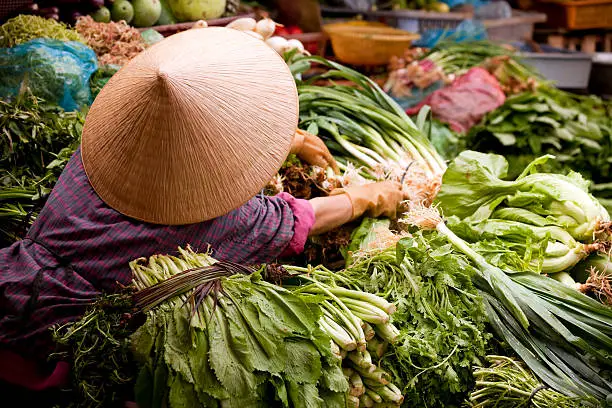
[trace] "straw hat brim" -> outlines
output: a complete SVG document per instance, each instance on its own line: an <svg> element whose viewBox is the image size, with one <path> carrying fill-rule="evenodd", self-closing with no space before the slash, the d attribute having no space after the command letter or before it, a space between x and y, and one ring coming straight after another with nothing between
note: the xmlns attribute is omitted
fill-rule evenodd
<svg viewBox="0 0 612 408"><path fill-rule="evenodd" d="M298 97L295 82L285 61L263 42L239 31L225 28L205 28L190 30L171 36L138 55L111 78L95 100L87 116L82 135L82 161L91 186L105 203L124 215L150 223L172 225L196 223L215 218L238 208L258 193L278 170L288 154L298 120Z"/></svg>

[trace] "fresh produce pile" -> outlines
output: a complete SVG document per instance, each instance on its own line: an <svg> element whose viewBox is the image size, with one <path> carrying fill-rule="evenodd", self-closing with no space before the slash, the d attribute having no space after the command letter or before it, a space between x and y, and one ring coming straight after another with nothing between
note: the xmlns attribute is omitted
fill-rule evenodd
<svg viewBox="0 0 612 408"><path fill-rule="evenodd" d="M412 198L399 220L366 218L309 241L305 256L282 260L283 264L245 266L217 260L187 248L173 255L155 254L130 263L135 282L121 293L101 295L81 320L53 328L58 347L53 359L72 361L74 368L65 399L71 407L102 407L118 401L134 400L142 407L282 406L287 407L512 407L519 406L558 407L603 406L612 396L612 344L611 223L609 213L589 192L589 179L597 182L593 190L603 195L610 189L609 160L612 131L610 105L598 99L574 96L554 88L515 58L511 50L486 43L441 45L430 51L416 50L393 62L399 71L387 88L401 93L450 81L474 68L500 82L498 93L507 100L466 133L454 133L423 108L414 120L371 79L347 67L308 54L301 43L280 38L274 20L238 19L229 27L247 32L283 54L296 80L300 101L300 128L321 137L336 157L343 174L307 165L291 155L265 190L268 195L284 191L305 199L327 195L332 189L387 179L399 180ZM0 239L3 247L23 237L79 141L85 113L67 112L24 91L15 101L0 101ZM103 23L109 17L93 5L81 8L76 30L34 17L19 17L1 27L0 40L10 48L38 38L82 41L94 50L102 67L88 80L94 97L118 68L152 43L126 22ZM115 0L109 13L137 25L160 24L168 9L176 19L190 19L183 1ZM231 5L213 1L208 5L219 13ZM148 4L150 13L136 12Z"/></svg>
<svg viewBox="0 0 612 408"><path fill-rule="evenodd" d="M464 75L470 68L483 67L496 77L507 96L506 102L500 107L489 112L481 121L466 132L450 135L448 129L438 126L433 127L431 136L439 141L434 145L445 158L452 158L464 149L503 154L509 164L508 178L516 178L527 165L538 157L547 154L555 156L555 160L548 160L545 166L547 171L563 172L576 171L595 183L591 187L592 192L608 206L612 201L610 165L609 158L612 147L612 104L595 96L579 96L560 90L543 80L539 74L520 60L511 47L476 41L464 43L440 43L430 51L408 52L400 59L403 64L424 60L431 62L449 76ZM392 62L395 69L399 67L397 59Z"/></svg>
<svg viewBox="0 0 612 408"><path fill-rule="evenodd" d="M16 46L37 38L49 38L64 41L78 41L83 42L83 40L75 30L68 28L65 24L41 17L26 15L20 15L11 19L0 26L0 47L4 48Z"/></svg>
<svg viewBox="0 0 612 408"><path fill-rule="evenodd" d="M156 25L166 25L180 22L197 21L201 19L215 19L224 15L228 16L235 15L240 9L240 0L201 0L197 1L185 0L89 0L85 1L63 0L37 0L22 11L53 20L60 20L73 24L82 16L90 15L95 21L104 23L125 21L127 23L137 27L148 27Z"/></svg>
<svg viewBox="0 0 612 408"><path fill-rule="evenodd" d="M398 308L390 317L390 321L397 330L381 347L385 350L380 363L381 368L391 374L391 379L404 393L405 406L458 406L473 384L471 366L485 355L485 346L489 335L485 332L483 309L471 280L474 271L463 256L454 251L446 241L435 234L418 232L412 235L391 233L389 220L366 219L353 233L346 270L333 273L322 267L308 268L308 275L319 281L380 296ZM364 305L363 310L372 308Z"/></svg>
<svg viewBox="0 0 612 408"><path fill-rule="evenodd" d="M47 196L73 152L78 146L84 122L84 115L78 112L64 112L61 108L47 103L38 98L25 94L13 102L0 101L0 155L0 243L3 247L24 236L27 230L44 204Z"/></svg>
<svg viewBox="0 0 612 408"><path fill-rule="evenodd" d="M105 23L100 22L96 22L89 16L79 17L76 23L75 29L85 41L88 46L92 48L95 52L101 65L123 65L145 49L145 44L138 30L128 25L125 21Z"/></svg>
<svg viewBox="0 0 612 408"><path fill-rule="evenodd" d="M210 256L181 250L181 258L156 256L132 262L136 287L142 290L135 295L136 306L147 312L147 320L135 333L132 339L133 350L141 368L136 384L136 401L140 407L167 406L257 406L274 402L280 406L319 406L325 399L327 406L345 407L345 391L349 388L337 358L331 352L330 339L316 324L322 313L316 305L278 286L263 281L260 273L228 263L217 263ZM183 306L187 303L191 305L189 309Z"/></svg>
<svg viewBox="0 0 612 408"><path fill-rule="evenodd" d="M324 73L304 81L297 80L300 103L300 127L313 134L321 136L335 156L341 169L345 171L357 171L359 176L371 180L392 179L406 184L413 202L431 201L437 192L441 175L447 166L417 126L406 114L379 86L366 76L339 64L314 56L288 55L291 71L299 75L307 70L314 64L319 64L330 69ZM350 80L354 86L339 85L323 86L313 85L318 80L333 80Z"/></svg>

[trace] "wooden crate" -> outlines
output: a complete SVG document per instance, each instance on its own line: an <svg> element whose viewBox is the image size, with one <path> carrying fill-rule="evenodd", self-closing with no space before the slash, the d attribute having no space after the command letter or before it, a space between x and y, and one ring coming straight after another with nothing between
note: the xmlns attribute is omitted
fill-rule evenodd
<svg viewBox="0 0 612 408"><path fill-rule="evenodd" d="M570 30L579 30L603 28L612 28L612 0L572 0L566 1L551 0L539 1L533 5L539 11L547 14L548 18L546 26L554 28L564 28Z"/></svg>

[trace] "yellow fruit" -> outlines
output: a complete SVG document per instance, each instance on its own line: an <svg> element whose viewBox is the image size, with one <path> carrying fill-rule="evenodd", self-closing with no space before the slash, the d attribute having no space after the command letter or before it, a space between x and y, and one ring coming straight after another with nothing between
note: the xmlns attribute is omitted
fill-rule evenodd
<svg viewBox="0 0 612 408"><path fill-rule="evenodd" d="M450 10L449 6L445 3L439 2L435 2L431 7L431 11L434 11L444 13L449 12Z"/></svg>

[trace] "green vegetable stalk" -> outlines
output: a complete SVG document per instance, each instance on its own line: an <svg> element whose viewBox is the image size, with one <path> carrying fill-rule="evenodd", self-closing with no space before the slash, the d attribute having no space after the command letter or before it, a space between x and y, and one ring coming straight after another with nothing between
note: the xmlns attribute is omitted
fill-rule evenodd
<svg viewBox="0 0 612 408"><path fill-rule="evenodd" d="M505 408L512 408L520 406L531 406L535 408L546 408L550 407L567 408L577 408L582 406L577 399L568 397L547 387L537 380L535 376L521 363L509 357L501 356L487 356L488 367L477 367L474 371L476 382L475 388L470 394L469 402L471 407L478 408L496 407Z"/></svg>
<svg viewBox="0 0 612 408"><path fill-rule="evenodd" d="M134 295L136 305L147 314L146 322L132 335L132 347L140 368L136 386L136 401L140 407L229 407L262 406L303 407L309 406L346 407L349 384L340 367L338 356L330 346L330 338L318 326L324 312L315 304L306 302L298 295L262 280L260 273L236 264L215 261L208 255L179 249L181 256L156 256L131 262L135 285L141 290Z"/></svg>
<svg viewBox="0 0 612 408"><path fill-rule="evenodd" d="M366 169L368 178L377 179L390 178L407 183L414 192L414 200L433 199L439 184L439 179L446 167L445 162L418 128L406 114L379 86L366 76L341 65L319 57L288 56L293 72L303 72L312 64L319 64L329 69L326 73L303 81L297 80L300 103L300 127L314 134L321 136L333 153L337 155L338 162L344 167L349 162ZM354 86L337 85L327 86L319 86L314 83L318 80L350 80Z"/></svg>
<svg viewBox="0 0 612 408"><path fill-rule="evenodd" d="M500 269L490 264L467 243L452 232L445 224L435 208L427 208L413 211L407 218L408 222L421 228L438 230L457 250L463 253L476 265L479 272L475 281L482 293L489 322L498 334L542 381L555 390L569 397L602 402L612 395L612 386L603 373L612 367L611 353L612 349L612 311L603 305L562 283L539 274L510 272L509 276Z"/></svg>
<svg viewBox="0 0 612 408"><path fill-rule="evenodd" d="M349 383L349 390L348 405L360 407L364 398L363 404L375 403L371 396L375 393L381 399L376 403L387 403L397 407L405 400L401 390L392 383L392 375L380 366L386 354L386 346L390 343L395 343L400 333L390 321L390 315L396 311L395 305L376 295L359 290L351 289L329 282L328 275L332 273L324 267L304 268L293 266L284 266L285 270L297 278L298 285L293 284L285 286L306 301L320 306L323 312L319 324L322 330L333 340L331 348L342 350L345 354L340 353L344 374Z"/></svg>

